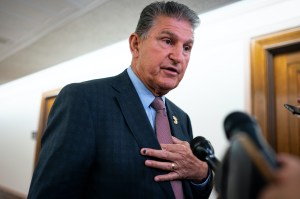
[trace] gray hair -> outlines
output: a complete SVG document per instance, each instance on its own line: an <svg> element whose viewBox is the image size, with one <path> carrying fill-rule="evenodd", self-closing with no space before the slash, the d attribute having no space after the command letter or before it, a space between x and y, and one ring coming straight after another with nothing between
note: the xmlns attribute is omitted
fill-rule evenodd
<svg viewBox="0 0 300 199"><path fill-rule="evenodd" d="M156 17L161 16L165 16L178 19L180 20L184 20L188 21L191 25L194 30L200 23L200 20L197 14L192 10L188 7L186 5L171 1L170 2L166 2L162 1L163 2L155 2L150 4L144 8L140 15L140 16L135 32L139 37L144 38L146 37L148 32L150 29L154 24Z"/></svg>

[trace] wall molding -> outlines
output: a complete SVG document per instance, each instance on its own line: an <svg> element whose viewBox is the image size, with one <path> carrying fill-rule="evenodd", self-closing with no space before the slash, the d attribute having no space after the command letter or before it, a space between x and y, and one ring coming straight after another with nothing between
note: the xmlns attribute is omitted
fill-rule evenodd
<svg viewBox="0 0 300 199"><path fill-rule="evenodd" d="M10 189L6 187L0 185L0 198L3 199L26 199L27 197L27 195L20 193L16 191Z"/></svg>

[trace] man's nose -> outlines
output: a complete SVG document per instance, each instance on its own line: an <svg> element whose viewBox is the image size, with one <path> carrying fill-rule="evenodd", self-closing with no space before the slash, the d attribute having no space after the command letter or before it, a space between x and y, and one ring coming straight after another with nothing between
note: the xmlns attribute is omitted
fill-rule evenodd
<svg viewBox="0 0 300 199"><path fill-rule="evenodd" d="M183 47L179 45L175 45L175 47L174 45L169 55L169 58L176 64L177 64L182 62L184 58L184 54Z"/></svg>

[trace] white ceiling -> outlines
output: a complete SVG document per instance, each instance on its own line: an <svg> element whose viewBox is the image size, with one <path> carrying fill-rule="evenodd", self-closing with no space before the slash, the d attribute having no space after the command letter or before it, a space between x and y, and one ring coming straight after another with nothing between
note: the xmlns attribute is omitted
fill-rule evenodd
<svg viewBox="0 0 300 199"><path fill-rule="evenodd" d="M81 55L95 50L121 40L127 39L130 33L134 31L140 12L144 6L154 1L152 0L0 0L0 85L11 81ZM199 14L237 1L239 0L181 0L180 2L189 6Z"/></svg>

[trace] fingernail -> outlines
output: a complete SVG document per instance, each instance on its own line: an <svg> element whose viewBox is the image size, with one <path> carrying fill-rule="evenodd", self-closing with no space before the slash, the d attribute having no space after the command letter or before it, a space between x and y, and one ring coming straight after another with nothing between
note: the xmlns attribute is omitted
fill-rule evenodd
<svg viewBox="0 0 300 199"><path fill-rule="evenodd" d="M147 150L145 149L143 149L142 152L144 154L146 154Z"/></svg>
<svg viewBox="0 0 300 199"><path fill-rule="evenodd" d="M151 161L147 160L146 159L145 164L146 166L150 166L151 165Z"/></svg>

